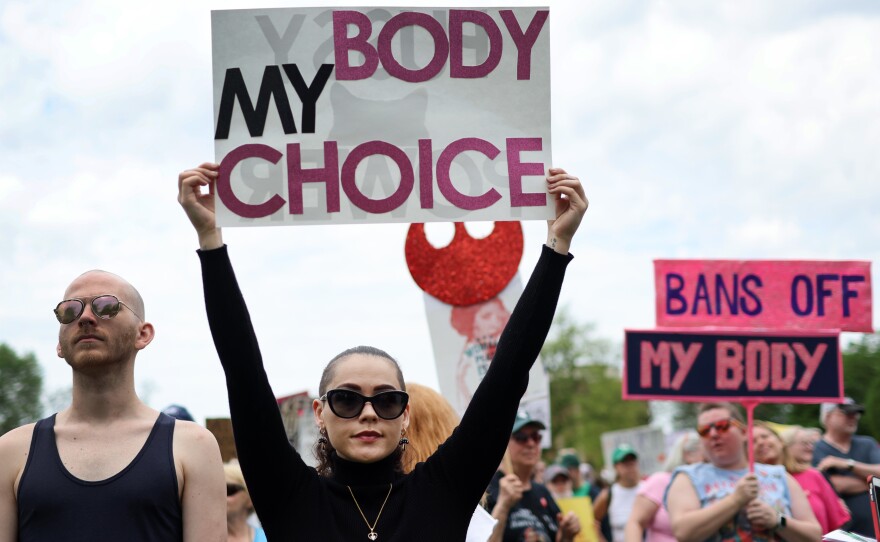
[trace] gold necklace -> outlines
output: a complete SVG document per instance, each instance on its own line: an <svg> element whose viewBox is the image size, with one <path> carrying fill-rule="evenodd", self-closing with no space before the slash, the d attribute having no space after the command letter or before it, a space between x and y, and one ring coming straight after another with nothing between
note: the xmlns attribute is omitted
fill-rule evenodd
<svg viewBox="0 0 880 542"><path fill-rule="evenodd" d="M346 486L348 489L361 516L370 530L369 534L367 536L371 541L375 541L378 537L378 534L375 530L376 527L392 490L393 484L389 484L389 490L381 507L374 523L370 525L356 499L350 486Z"/></svg>

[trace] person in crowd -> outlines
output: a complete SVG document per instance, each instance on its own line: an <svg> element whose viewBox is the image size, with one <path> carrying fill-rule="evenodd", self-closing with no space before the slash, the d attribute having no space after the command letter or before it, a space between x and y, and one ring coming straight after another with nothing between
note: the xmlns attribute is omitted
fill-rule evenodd
<svg viewBox="0 0 880 542"><path fill-rule="evenodd" d="M778 433L767 422L755 421L753 431L753 436L755 460L766 465L783 465L805 492L809 504L824 534L840 527L850 520L850 514L829 483L819 471L810 467L810 462L802 462L795 459ZM805 442L797 445L805 447ZM791 433L798 433L797 428Z"/></svg>
<svg viewBox="0 0 880 542"><path fill-rule="evenodd" d="M704 451L709 462L680 467L674 471L665 499L675 539L684 542L766 541L779 539L790 541L815 542L821 538L821 530L801 488L782 466L755 464L754 472L750 472L746 451L747 438L745 422L739 410L731 403L707 403L698 407L697 430L702 439Z"/></svg>
<svg viewBox="0 0 880 542"><path fill-rule="evenodd" d="M588 205L580 180L559 169L550 169L546 184L556 206L556 219L548 222L548 243L498 343L494 359L455 432L431 457L408 473L402 473L410 415L406 387L398 362L383 350L369 346L349 348L330 360L322 376L313 409L320 436L317 443L318 467L309 468L287 439L247 309L216 222L213 195L221 166L207 163L179 174L178 199L197 233L208 320L227 383L235 443L253 502L269 540L375 540L392 541L433 540L464 540L474 510L502 458L531 367L539 353L552 321L566 266L570 260L569 246Z"/></svg>
<svg viewBox="0 0 880 542"><path fill-rule="evenodd" d="M794 463L805 466L808 468L812 465L813 452L815 444L821 437L821 432L815 428L806 428L797 426L790 426L781 432L780 436L784 442L786 451Z"/></svg>
<svg viewBox="0 0 880 542"><path fill-rule="evenodd" d="M38 422L14 429L0 438L0 542L74 540L175 540L193 541L220 540L223 535L222 459L214 435L194 423L176 420L145 405L136 394L134 378L135 356L150 344L156 331L146 319L144 300L135 288L120 276L95 269L79 276L72 281L54 310L59 326L57 353L72 369L72 402L68 408Z"/></svg>
<svg viewBox="0 0 880 542"><path fill-rule="evenodd" d="M822 438L814 446L812 464L826 475L837 493L842 497L852 516L852 522L849 528L852 532L873 536L873 521L867 483L868 475L880 476L880 449L876 440L870 437L856 434L861 414L865 411L864 407L858 404L850 397L846 397L843 403L823 403L820 407L820 421L826 430Z"/></svg>
<svg viewBox="0 0 880 542"><path fill-rule="evenodd" d="M542 432L546 427L542 422L531 418L526 411L520 410L517 414L509 440L508 449L512 472L506 473L498 471L489 485L487 503L493 517L499 520L488 542L571 542L581 528L579 520L573 512L563 515L548 489L543 485L532 481L533 470L540 459Z"/></svg>
<svg viewBox="0 0 880 542"><path fill-rule="evenodd" d="M546 485L555 500L566 498L574 497L573 490L572 480L568 469L561 465L551 464L545 471Z"/></svg>
<svg viewBox="0 0 880 542"><path fill-rule="evenodd" d="M582 464L574 448L561 451L563 452L559 459L559 464L567 469L571 478L573 489L574 497L589 497L594 501L598 496L600 489L588 480L582 471ZM588 464L583 464L588 467Z"/></svg>
<svg viewBox="0 0 880 542"><path fill-rule="evenodd" d="M612 453L612 462L615 473L615 481L611 486L603 490L596 499L594 509L595 519L600 522L607 517L612 542L623 542L625 537L624 530L631 512L634 501L641 484L641 475L638 460L638 456L634 448L628 444L619 444Z"/></svg>
<svg viewBox="0 0 880 542"><path fill-rule="evenodd" d="M663 504L663 496L671 479L672 473L677 467L703 462L705 457L699 436L695 431L691 430L681 435L675 442L662 470L648 477L641 486L634 500L631 513L625 528L625 542L675 542L668 514Z"/></svg>
<svg viewBox="0 0 880 542"><path fill-rule="evenodd" d="M237 461L233 460L224 464L224 470L226 483L227 505L227 530L228 542L267 542L266 536L262 528L250 524L248 520L255 511L240 467Z"/></svg>
<svg viewBox="0 0 880 542"><path fill-rule="evenodd" d="M408 450L403 459L403 472L408 473L413 471L419 463L424 463L447 440L459 423L458 417L450 402L432 388L416 383L408 383L407 388L410 410L410 423L408 431ZM471 520L465 542L485 542L491 534L496 521L482 506L478 505Z"/></svg>

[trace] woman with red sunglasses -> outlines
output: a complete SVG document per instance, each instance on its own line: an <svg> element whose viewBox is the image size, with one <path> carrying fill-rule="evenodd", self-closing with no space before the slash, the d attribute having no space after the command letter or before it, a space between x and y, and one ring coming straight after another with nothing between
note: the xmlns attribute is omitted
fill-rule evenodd
<svg viewBox="0 0 880 542"><path fill-rule="evenodd" d="M214 341L226 376L236 447L253 503L269 540L329 540L438 541L464 540L471 515L502 458L519 403L528 383L528 372L541 349L553 317L566 266L571 258L567 251L589 203L579 180L560 169L549 170L548 193L555 198L557 219L548 222L548 242L497 347L495 357L454 434L434 455L405 475L401 468L409 416L405 386L398 364L385 352L368 346L343 351L326 366L319 387L320 398L313 405L315 419L321 433L318 470L309 468L288 441L277 405L263 366L259 349L220 231L216 226L212 192L220 166L208 163L180 173L178 199L198 234L207 312Z"/></svg>
<svg viewBox="0 0 880 542"><path fill-rule="evenodd" d="M747 437L745 424L739 411L730 403L702 404L699 410L697 432L702 437L704 451L709 462L681 467L675 470L665 499L675 539L686 542L768 541L777 540L812 542L820 540L822 532L801 488L782 466L756 464L754 472L749 472L746 451Z"/></svg>

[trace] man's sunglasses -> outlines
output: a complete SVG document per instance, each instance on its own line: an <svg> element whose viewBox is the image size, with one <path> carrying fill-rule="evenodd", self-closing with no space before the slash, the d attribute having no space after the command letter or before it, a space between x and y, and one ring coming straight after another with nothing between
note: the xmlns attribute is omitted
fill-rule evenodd
<svg viewBox="0 0 880 542"><path fill-rule="evenodd" d="M110 319L116 316L123 306L127 308L141 320L143 320L133 309L121 301L116 296L109 294L106 294L93 297L90 303L93 314L101 319ZM75 298L61 301L54 310L55 316L61 324L69 324L77 320L83 314L86 304L82 299Z"/></svg>
<svg viewBox="0 0 880 542"><path fill-rule="evenodd" d="M319 399L327 402L331 410L336 416L346 419L354 418L360 415L366 402L370 402L376 415L383 419L390 420L398 418L404 411L408 402L408 394L403 391L395 390L381 392L369 397L354 391L345 389L335 389L329 391Z"/></svg>
<svg viewBox="0 0 880 542"><path fill-rule="evenodd" d="M708 437L713 427L719 434L726 433L732 426L736 426L741 429L743 428L743 424L737 420L731 418L727 418L711 423L702 425L698 425L696 430L700 437Z"/></svg>
<svg viewBox="0 0 880 542"><path fill-rule="evenodd" d="M244 490L244 487L241 486L236 484L231 484L227 483L226 488L227 492L227 496L232 496Z"/></svg>
<svg viewBox="0 0 880 542"><path fill-rule="evenodd" d="M526 444L530 440L537 444L541 442L542 438L542 434L539 432L527 433L519 431L512 434L511 437L513 440L520 444Z"/></svg>

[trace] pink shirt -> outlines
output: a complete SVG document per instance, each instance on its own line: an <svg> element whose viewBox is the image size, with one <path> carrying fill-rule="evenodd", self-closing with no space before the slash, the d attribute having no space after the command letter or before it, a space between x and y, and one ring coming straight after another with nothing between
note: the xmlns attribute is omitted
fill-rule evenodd
<svg viewBox="0 0 880 542"><path fill-rule="evenodd" d="M645 542L676 542L675 538L672 534L672 529L668 513L663 504L663 497L671 478L671 473L667 472L657 472L643 482L638 493L657 505L658 509L647 529L646 534Z"/></svg>
<svg viewBox="0 0 880 542"><path fill-rule="evenodd" d="M792 475L804 491L811 507L822 528L822 533L827 533L838 528L850 519L850 514L843 506L831 485L818 470L812 468Z"/></svg>

